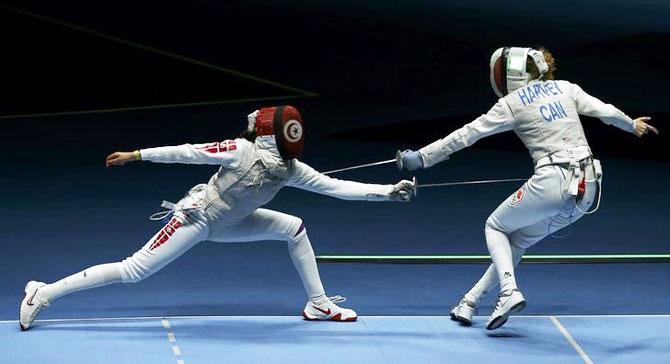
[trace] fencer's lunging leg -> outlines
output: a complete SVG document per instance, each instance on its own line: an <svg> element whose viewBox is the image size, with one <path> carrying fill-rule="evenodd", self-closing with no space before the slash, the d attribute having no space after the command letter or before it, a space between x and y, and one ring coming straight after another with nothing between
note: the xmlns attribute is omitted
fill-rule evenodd
<svg viewBox="0 0 670 364"><path fill-rule="evenodd" d="M308 301L303 311L303 315L306 319L311 320L355 321L357 317L356 313L352 310L340 307L335 304L342 301L342 299L331 300L325 293L318 270L315 255L302 220L297 217L276 211L259 208L241 221L237 225L222 227L219 231L215 227L209 239L213 241L226 242L243 242L263 240L275 240L287 242L290 257L299 275L308 298Z"/></svg>
<svg viewBox="0 0 670 364"><path fill-rule="evenodd" d="M325 293L318 270L315 256L305 228L301 221L300 227L297 232L288 242L289 253L292 261L301 278L304 287L309 299L303 311L303 317L308 320L356 321L357 317L356 312L350 309L343 308L336 305L337 301L332 301Z"/></svg>
<svg viewBox="0 0 670 364"><path fill-rule="evenodd" d="M307 295L310 300L317 304L323 303L326 299L325 293L318 270L315 255L305 228L302 223L295 234L288 242L288 248L291 259L300 277Z"/></svg>

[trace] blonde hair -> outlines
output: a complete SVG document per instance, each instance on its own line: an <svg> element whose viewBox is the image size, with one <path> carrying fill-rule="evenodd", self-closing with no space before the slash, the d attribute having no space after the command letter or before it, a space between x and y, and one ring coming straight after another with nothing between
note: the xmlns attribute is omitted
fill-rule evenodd
<svg viewBox="0 0 670 364"><path fill-rule="evenodd" d="M554 57L550 51L543 47L540 47L538 50L542 52L544 56L546 62L548 66L548 71L542 76L541 80L545 81L555 79L554 73L556 69L556 62ZM527 64L526 68L533 78L533 79L537 79L539 76L539 72L532 58L528 56L527 60Z"/></svg>

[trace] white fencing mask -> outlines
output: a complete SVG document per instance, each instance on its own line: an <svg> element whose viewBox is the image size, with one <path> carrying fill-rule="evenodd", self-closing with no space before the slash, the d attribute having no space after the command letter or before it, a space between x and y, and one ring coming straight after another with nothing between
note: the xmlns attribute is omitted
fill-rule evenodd
<svg viewBox="0 0 670 364"><path fill-rule="evenodd" d="M527 56L532 58L539 72L538 80L547 73L549 68L542 52L531 48L513 47L498 48L492 55L490 61L490 80L492 88L498 97L503 97L519 88L524 86L533 80L531 74L527 71L526 66Z"/></svg>

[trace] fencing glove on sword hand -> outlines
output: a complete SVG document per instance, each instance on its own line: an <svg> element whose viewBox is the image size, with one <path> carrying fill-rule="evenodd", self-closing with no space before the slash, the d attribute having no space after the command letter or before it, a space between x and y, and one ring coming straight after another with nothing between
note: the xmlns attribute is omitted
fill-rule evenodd
<svg viewBox="0 0 670 364"><path fill-rule="evenodd" d="M389 200L394 201L406 202L410 201L414 194L415 188L415 183L411 181L406 180L402 180L393 186L391 191L389 195Z"/></svg>
<svg viewBox="0 0 670 364"><path fill-rule="evenodd" d="M403 168L409 171L413 171L420 168L424 168L424 162L422 157L419 151L415 151L407 149L401 153L402 163Z"/></svg>

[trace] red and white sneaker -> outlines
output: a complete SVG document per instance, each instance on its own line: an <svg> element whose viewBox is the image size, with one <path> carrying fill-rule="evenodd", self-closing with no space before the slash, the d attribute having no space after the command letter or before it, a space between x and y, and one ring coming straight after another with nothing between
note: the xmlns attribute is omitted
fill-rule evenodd
<svg viewBox="0 0 670 364"><path fill-rule="evenodd" d="M49 306L49 304L46 300L42 298L39 292L39 288L46 285L44 282L30 281L27 284L24 290L24 297L21 303L20 310L20 316L19 321L21 330L24 331L29 329L38 315L44 308Z"/></svg>
<svg viewBox="0 0 670 364"><path fill-rule="evenodd" d="M335 303L345 302L346 298L339 296L328 297L328 300L322 305L317 306L310 301L308 301L303 311L303 317L307 320L319 320L326 321L351 322L357 320L357 315L355 311L337 306Z"/></svg>

